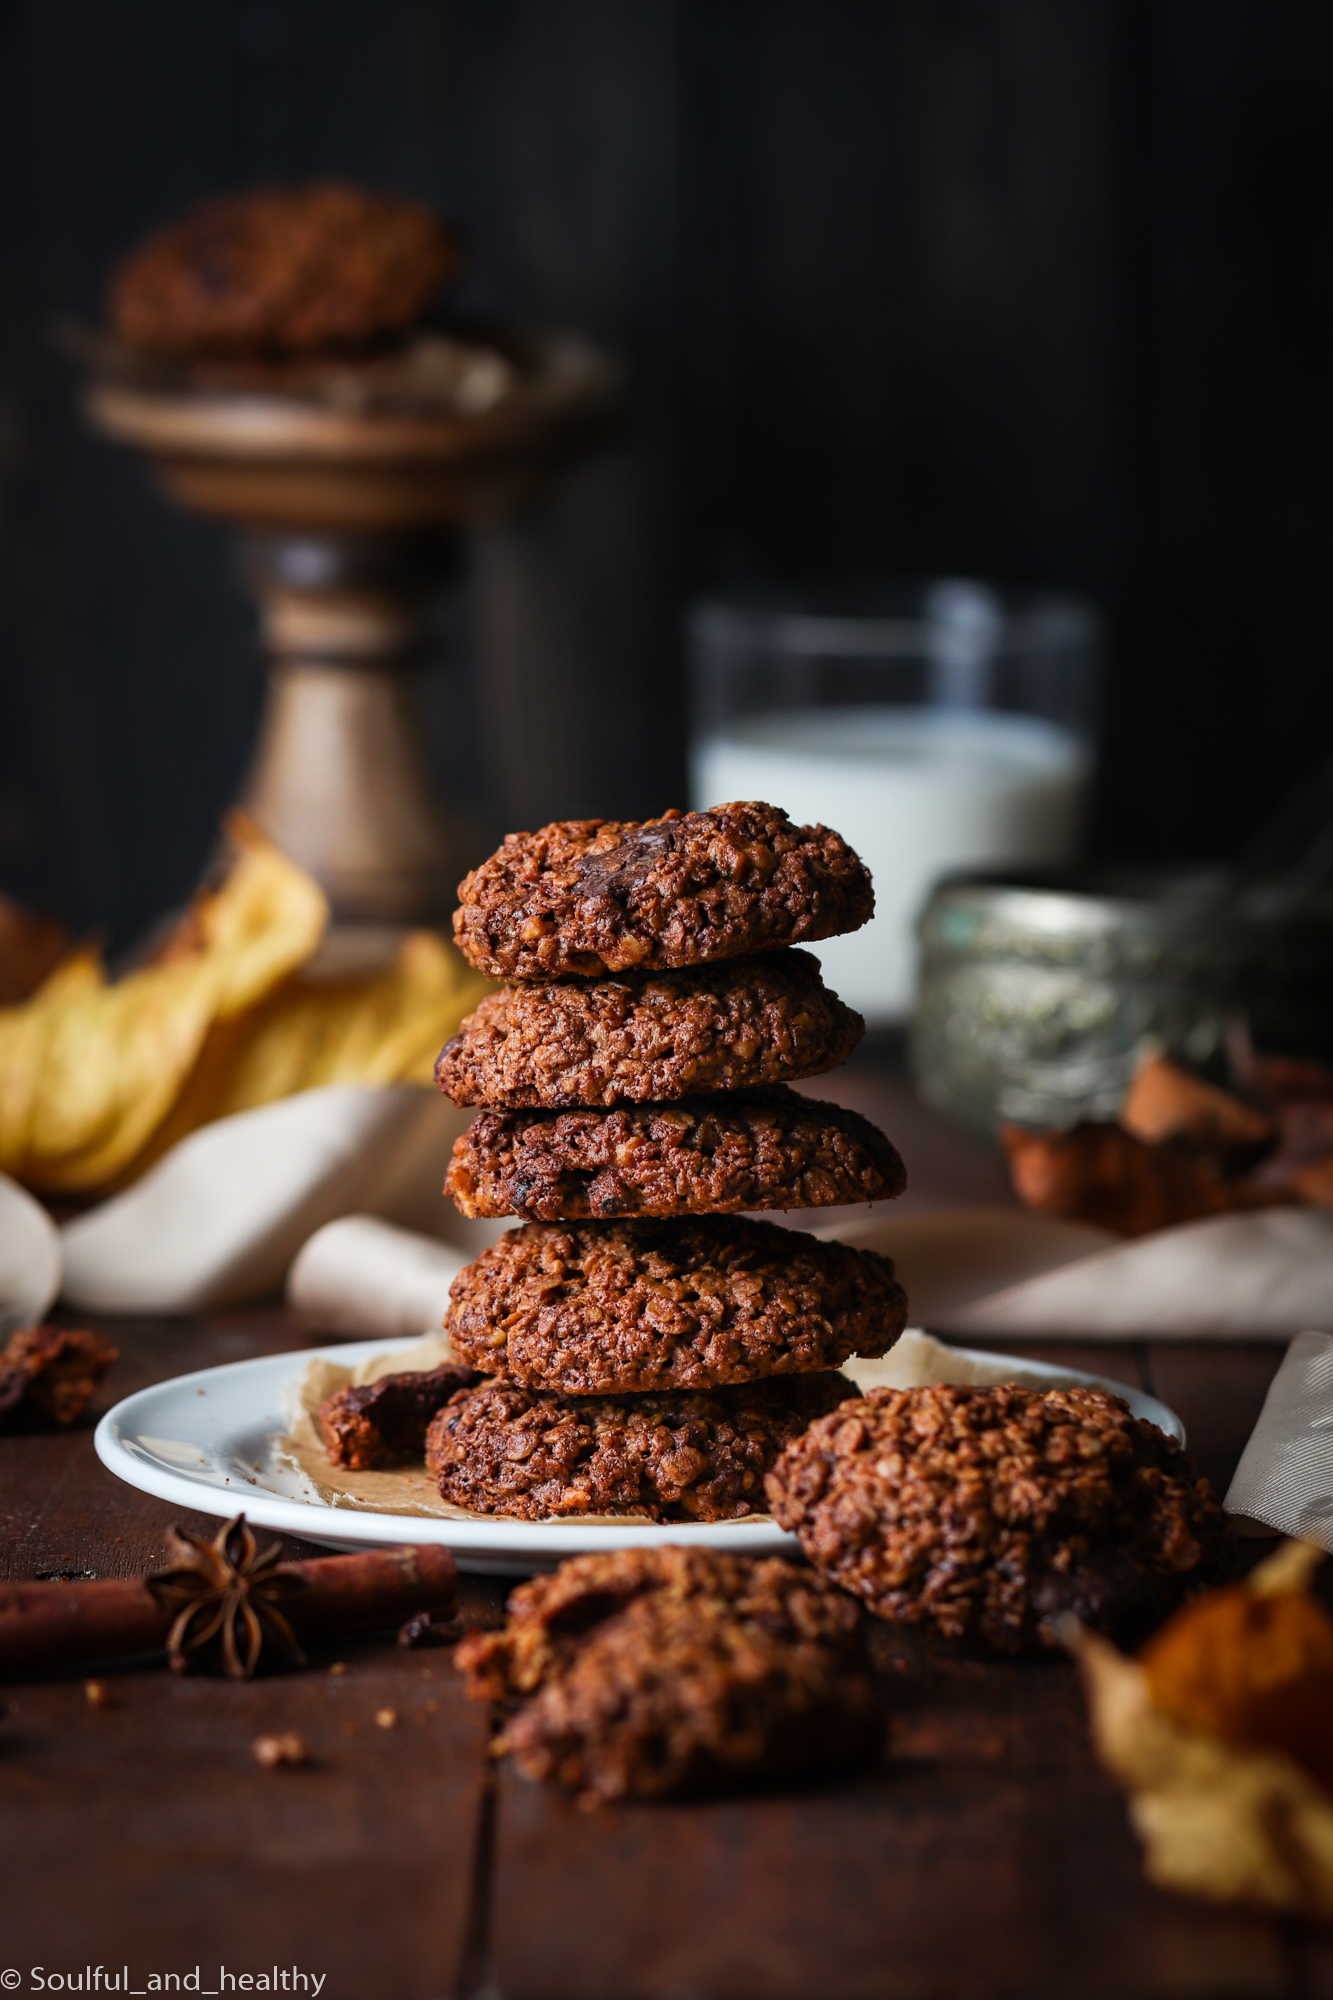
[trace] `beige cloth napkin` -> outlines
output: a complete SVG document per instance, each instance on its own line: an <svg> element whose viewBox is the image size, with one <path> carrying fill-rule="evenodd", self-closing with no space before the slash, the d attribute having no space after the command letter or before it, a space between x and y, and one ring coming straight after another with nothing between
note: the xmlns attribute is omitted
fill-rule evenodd
<svg viewBox="0 0 1333 2000"><path fill-rule="evenodd" d="M325 1086L207 1125L186 1138L131 1187L63 1226L63 1297L76 1307L107 1312L181 1313L264 1297L277 1289L301 1245L328 1220L353 1211L368 1212L416 1228L448 1227L454 1211L441 1192L452 1143L469 1119L432 1090L395 1086Z"/></svg>
<svg viewBox="0 0 1333 2000"><path fill-rule="evenodd" d="M325 1225L308 1240L290 1268L286 1286L287 1301L312 1329L356 1337L413 1335L442 1326L453 1279L503 1225L470 1225L477 1239L471 1243L445 1242L396 1227L370 1215L351 1215Z"/></svg>
<svg viewBox="0 0 1333 2000"><path fill-rule="evenodd" d="M1262 1411L1224 1501L1228 1512L1289 1536L1306 1539L1333 1553L1333 1335L1305 1330L1294 1339L1269 1389Z"/></svg>
<svg viewBox="0 0 1333 2000"><path fill-rule="evenodd" d="M0 1341L16 1330L42 1321L58 1292L61 1274L61 1255L58 1231L45 1210L11 1178L0 1174Z"/></svg>
<svg viewBox="0 0 1333 2000"><path fill-rule="evenodd" d="M1013 1209L972 1208L896 1215L890 1210L817 1232L893 1255L916 1321L949 1335L1095 1339L1139 1338L1286 1339L1311 1326L1333 1329L1333 1215L1312 1209L1287 1208L1211 1218L1126 1242L1105 1232Z"/></svg>

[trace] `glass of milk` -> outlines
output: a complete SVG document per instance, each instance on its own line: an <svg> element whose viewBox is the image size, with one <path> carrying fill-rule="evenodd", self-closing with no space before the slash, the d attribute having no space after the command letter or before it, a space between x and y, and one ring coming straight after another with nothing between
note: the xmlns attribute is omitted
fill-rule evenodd
<svg viewBox="0 0 1333 2000"><path fill-rule="evenodd" d="M936 880L955 869L1069 863L1077 853L1083 805L1095 755L1100 627L1088 606L1056 597L1007 600L980 583L950 579L926 585L821 595L751 589L697 603L688 618L693 693L692 804L703 807L744 798L780 805L798 823L822 822L839 830L859 852L875 876L876 916L862 931L817 945L827 983L874 1025L897 1024L911 1012L916 972L915 920Z"/></svg>

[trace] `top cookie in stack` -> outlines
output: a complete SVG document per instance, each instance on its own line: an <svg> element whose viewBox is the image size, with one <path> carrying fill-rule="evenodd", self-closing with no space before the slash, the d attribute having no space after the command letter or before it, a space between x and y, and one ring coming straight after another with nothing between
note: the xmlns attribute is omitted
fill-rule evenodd
<svg viewBox="0 0 1333 2000"><path fill-rule="evenodd" d="M440 1413L428 1456L449 1499L508 1512L627 1511L714 1519L762 1504L759 1473L779 1444L852 1389L835 1371L854 1353L882 1354L902 1329L907 1305L888 1259L738 1216L736 1212L881 1200L901 1193L906 1176L893 1145L861 1116L792 1091L789 1082L837 1067L864 1033L864 1022L824 987L814 958L785 948L858 928L874 911L869 872L836 832L794 825L775 807L743 802L638 824L580 820L512 837L462 884L454 934L473 966L511 982L487 999L440 1055L436 1078L453 1101L484 1107L455 1149L447 1187L465 1214L525 1219L458 1277L447 1324L457 1356L494 1379Z"/></svg>

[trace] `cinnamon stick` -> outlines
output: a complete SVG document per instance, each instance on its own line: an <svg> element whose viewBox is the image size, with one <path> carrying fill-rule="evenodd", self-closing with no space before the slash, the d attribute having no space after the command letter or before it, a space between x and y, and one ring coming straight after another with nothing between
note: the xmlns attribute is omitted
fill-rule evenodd
<svg viewBox="0 0 1333 2000"><path fill-rule="evenodd" d="M74 1582L41 1582L0 1585L0 1674L14 1676L75 1663L162 1650L175 1613L157 1604L143 1578ZM456 1571L452 1555L444 1548L426 1545L332 1556L292 1565L302 1575L305 1587L285 1604L286 1615L301 1639L316 1639L390 1628L419 1611L453 1612L456 1593Z"/></svg>

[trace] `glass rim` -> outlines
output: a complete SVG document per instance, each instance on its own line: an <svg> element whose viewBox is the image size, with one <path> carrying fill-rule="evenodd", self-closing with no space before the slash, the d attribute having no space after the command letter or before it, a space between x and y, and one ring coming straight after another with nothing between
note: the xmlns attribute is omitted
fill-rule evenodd
<svg viewBox="0 0 1333 2000"><path fill-rule="evenodd" d="M762 649L776 655L867 660L917 658L937 652L942 632L950 630L949 621L929 615L815 608L796 591L786 605L762 594L704 593L687 608L687 626L692 643L749 650ZM1091 604L1059 593L1033 593L1016 601L981 585L986 590L997 610L998 621L984 648L990 657L1006 653L1096 647L1101 637L1101 621Z"/></svg>

